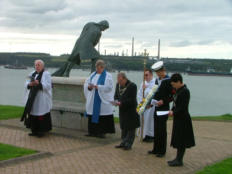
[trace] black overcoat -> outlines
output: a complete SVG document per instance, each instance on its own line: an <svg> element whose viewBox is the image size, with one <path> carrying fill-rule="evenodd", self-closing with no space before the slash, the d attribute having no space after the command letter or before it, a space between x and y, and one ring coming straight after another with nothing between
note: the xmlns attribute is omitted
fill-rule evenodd
<svg viewBox="0 0 232 174"><path fill-rule="evenodd" d="M128 80L125 86L126 89L125 90L123 94L120 94L119 89L120 88L118 82L116 85L115 95L113 99L118 100L122 103L121 104L119 107L119 114L120 128L124 130L131 130L139 127L140 125L139 115L138 115L136 111L137 103L137 98L136 100L137 92L137 88L136 84L133 83Z"/></svg>
<svg viewBox="0 0 232 174"><path fill-rule="evenodd" d="M173 126L171 142L171 146L173 146L175 148L181 148L186 147L184 148L189 148L195 145L194 133L193 132L192 121L188 110L190 98L190 93L187 87L184 84L184 86L177 90L175 95L174 98L174 105L172 109L173 111Z"/></svg>

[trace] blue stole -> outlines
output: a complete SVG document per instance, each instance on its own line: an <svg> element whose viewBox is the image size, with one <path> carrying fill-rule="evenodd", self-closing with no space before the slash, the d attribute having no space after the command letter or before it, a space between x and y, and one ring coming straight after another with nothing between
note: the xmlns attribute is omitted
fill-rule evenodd
<svg viewBox="0 0 232 174"><path fill-rule="evenodd" d="M99 117L101 105L101 100L97 89L95 89L94 101L93 108L92 119L92 123L98 123L99 121ZM104 85L105 83L106 74L106 70L104 70L101 74L97 82L97 85ZM90 78L90 82L91 82L93 78L97 73L96 71Z"/></svg>

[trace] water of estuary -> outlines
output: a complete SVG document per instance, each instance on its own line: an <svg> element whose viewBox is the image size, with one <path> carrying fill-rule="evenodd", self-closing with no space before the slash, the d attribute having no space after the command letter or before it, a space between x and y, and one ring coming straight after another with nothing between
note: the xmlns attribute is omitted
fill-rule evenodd
<svg viewBox="0 0 232 174"><path fill-rule="evenodd" d="M228 113L232 113L232 77L226 77L194 76L190 76L183 73L184 82L189 88L191 93L190 108L190 114L193 116L207 116L220 115ZM29 68L26 70L22 70L6 69L0 65L0 105L14 105L23 106L24 86L25 81L29 73L33 71L33 68ZM142 81L143 73L142 71L128 71L126 73L129 79L137 84L138 89ZM89 71L86 71L74 69L71 72L70 76L77 76L88 77L90 73ZM116 78L117 72L111 72L115 83L116 83ZM50 68L47 70L52 73L56 69ZM117 108L116 111L115 115L117 115Z"/></svg>

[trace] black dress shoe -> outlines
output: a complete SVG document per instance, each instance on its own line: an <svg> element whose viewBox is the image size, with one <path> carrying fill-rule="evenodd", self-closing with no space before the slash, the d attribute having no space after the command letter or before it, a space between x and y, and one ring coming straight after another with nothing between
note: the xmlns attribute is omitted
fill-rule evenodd
<svg viewBox="0 0 232 174"><path fill-rule="evenodd" d="M115 148L124 148L124 145L122 144L118 145L116 145Z"/></svg>
<svg viewBox="0 0 232 174"><path fill-rule="evenodd" d="M168 164L173 163L176 159L177 161L176 157L174 160L171 160L167 162Z"/></svg>
<svg viewBox="0 0 232 174"><path fill-rule="evenodd" d="M106 138L105 134L99 134L94 137L101 138Z"/></svg>
<svg viewBox="0 0 232 174"><path fill-rule="evenodd" d="M176 159L172 161L168 161L168 165L172 167L181 166L183 166L183 162Z"/></svg>
<svg viewBox="0 0 232 174"><path fill-rule="evenodd" d="M37 134L35 133L30 133L27 135L32 136L37 136Z"/></svg>
<svg viewBox="0 0 232 174"><path fill-rule="evenodd" d="M148 154L157 154L154 150L150 150L149 152L148 150Z"/></svg>
<svg viewBox="0 0 232 174"><path fill-rule="evenodd" d="M154 142L154 140L150 138L148 139L144 142L150 143Z"/></svg>
<svg viewBox="0 0 232 174"><path fill-rule="evenodd" d="M95 137L95 135L91 134L87 134L84 136L91 137Z"/></svg>
<svg viewBox="0 0 232 174"><path fill-rule="evenodd" d="M123 150L124 149L125 150L129 150L133 149L129 146L124 146Z"/></svg>
<svg viewBox="0 0 232 174"><path fill-rule="evenodd" d="M156 158L157 157L161 158L164 157L165 154L156 154Z"/></svg>
<svg viewBox="0 0 232 174"><path fill-rule="evenodd" d="M38 133L36 136L40 138L44 136L46 134L42 133Z"/></svg>

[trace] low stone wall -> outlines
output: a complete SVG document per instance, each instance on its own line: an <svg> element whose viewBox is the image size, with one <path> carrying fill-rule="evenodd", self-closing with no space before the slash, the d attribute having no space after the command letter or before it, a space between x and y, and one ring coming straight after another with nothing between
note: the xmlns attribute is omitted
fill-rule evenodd
<svg viewBox="0 0 232 174"><path fill-rule="evenodd" d="M84 83L86 78L80 77L52 77L53 93L53 107L51 113L53 126L58 127L74 129L80 130L87 131L88 118L84 117L85 107L85 100L83 88Z"/></svg>

